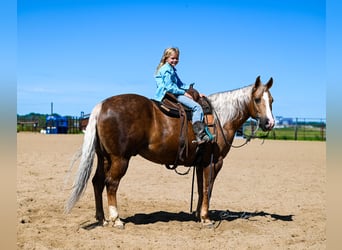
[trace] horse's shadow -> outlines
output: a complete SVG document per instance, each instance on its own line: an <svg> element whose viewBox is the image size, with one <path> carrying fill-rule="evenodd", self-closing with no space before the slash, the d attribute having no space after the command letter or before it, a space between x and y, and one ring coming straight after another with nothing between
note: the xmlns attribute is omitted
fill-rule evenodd
<svg viewBox="0 0 342 250"><path fill-rule="evenodd" d="M160 212L155 212L147 214L143 214L141 213L122 219L125 223L132 223L137 225L146 224L152 224L158 222L180 221L178 222L198 221L197 217L196 217L194 212L192 213L178 212L180 213L174 213L163 211L158 211ZM263 211L259 212L235 212L227 210L223 211L224 210L213 210L209 211L211 219L215 221L223 221L221 220L232 221L238 219L248 219L259 216L264 217L271 217L273 220L292 221L293 215L287 215L271 214Z"/></svg>
<svg viewBox="0 0 342 250"><path fill-rule="evenodd" d="M198 220L196 216L195 217L195 212L191 213L181 212L175 213L163 211L159 211L146 214L144 213L138 213L132 216L127 217L121 219L125 224L130 223L137 225L142 225L153 224L159 222L168 222L172 221L185 222L191 222L189 221L197 222ZM254 217L269 217L274 220L289 221L293 221L293 215L283 215L271 213L264 212L262 211L258 212L254 212L240 211L240 212L225 210L209 210L211 220L216 221L233 221L239 219L243 219L248 220ZM97 226L96 222L86 225L82 226L82 228L89 230Z"/></svg>

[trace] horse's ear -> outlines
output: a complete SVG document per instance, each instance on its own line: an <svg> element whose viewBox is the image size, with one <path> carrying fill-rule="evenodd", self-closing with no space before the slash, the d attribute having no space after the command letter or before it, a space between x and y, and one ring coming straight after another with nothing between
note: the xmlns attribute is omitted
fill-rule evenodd
<svg viewBox="0 0 342 250"><path fill-rule="evenodd" d="M254 82L253 92L255 92L260 85L261 83L260 77L259 75L256 79L255 84Z"/></svg>
<svg viewBox="0 0 342 250"><path fill-rule="evenodd" d="M256 79L254 86L255 84L255 88L257 88L261 83L260 77L259 75Z"/></svg>
<svg viewBox="0 0 342 250"><path fill-rule="evenodd" d="M269 89L272 87L273 83L273 79L272 76L266 84L268 90Z"/></svg>

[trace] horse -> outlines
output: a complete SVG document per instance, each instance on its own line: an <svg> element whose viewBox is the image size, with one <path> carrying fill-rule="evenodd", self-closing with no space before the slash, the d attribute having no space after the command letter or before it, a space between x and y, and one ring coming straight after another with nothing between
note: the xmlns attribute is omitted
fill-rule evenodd
<svg viewBox="0 0 342 250"><path fill-rule="evenodd" d="M92 180L96 211L95 218L100 225L111 223L113 227L124 228L124 224L120 219L117 204L117 192L121 178L125 175L132 156L139 155L152 162L159 164L172 165L176 159L179 140L180 123L178 118L168 116L161 111L153 100L137 94L123 94L110 97L97 104L92 110L84 136L83 145L79 152L80 162L70 196L65 205L65 212L69 213L84 192L92 170L95 153L97 157L97 167ZM196 174L198 194L197 208L195 213L198 220L204 225L214 225L209 216L209 201L214 182L232 145L235 133L249 117L257 120L262 131L271 131L275 124L272 112L273 97L269 91L273 84L272 76L267 83L263 84L258 76L253 84L235 90L216 93L207 96L215 113L215 124L213 128L216 132L215 140L205 144L201 151L201 160L196 166ZM188 157L178 161L179 165L191 167L196 159L197 145L193 142L195 138L190 121L187 125L188 133ZM106 188L108 202L109 220L105 220L102 195L105 186Z"/></svg>

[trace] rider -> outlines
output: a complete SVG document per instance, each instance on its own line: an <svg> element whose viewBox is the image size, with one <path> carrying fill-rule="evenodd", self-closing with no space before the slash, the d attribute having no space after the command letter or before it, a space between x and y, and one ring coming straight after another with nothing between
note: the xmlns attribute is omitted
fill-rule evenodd
<svg viewBox="0 0 342 250"><path fill-rule="evenodd" d="M154 76L157 83L157 88L155 98L157 101L161 101L164 97L167 91L168 92L176 96L178 102L184 105L192 110L192 118L193 130L196 136L196 139L199 144L212 140L213 136L203 122L203 111L201 105L195 102L190 94L186 92L191 86L183 83L177 75L175 66L179 63L179 49L175 47L164 49L164 53L156 70L155 76ZM204 96L202 93L200 96Z"/></svg>

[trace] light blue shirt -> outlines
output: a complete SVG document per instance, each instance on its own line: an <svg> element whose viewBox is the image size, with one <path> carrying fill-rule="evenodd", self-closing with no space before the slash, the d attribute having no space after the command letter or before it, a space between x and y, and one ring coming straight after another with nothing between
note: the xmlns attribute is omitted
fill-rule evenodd
<svg viewBox="0 0 342 250"><path fill-rule="evenodd" d="M183 95L187 89L189 89L190 85L183 83L179 78L174 67L168 63L165 63L158 71L156 75L154 76L157 84L157 88L154 100L161 101L167 92L171 93L177 96L178 95Z"/></svg>

